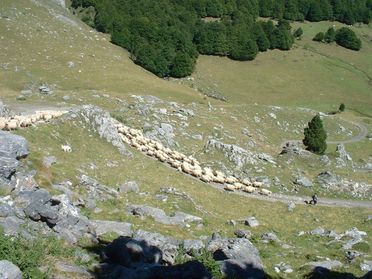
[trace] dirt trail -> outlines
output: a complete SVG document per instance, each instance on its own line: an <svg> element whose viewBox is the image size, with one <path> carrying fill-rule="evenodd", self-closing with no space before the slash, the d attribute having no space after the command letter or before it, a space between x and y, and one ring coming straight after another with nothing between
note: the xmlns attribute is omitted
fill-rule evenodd
<svg viewBox="0 0 372 279"><path fill-rule="evenodd" d="M367 127L360 123L351 121L347 121L350 123L358 127L360 131L359 134L351 138L346 140L332 141L326 141L328 145L329 144L346 144L358 142L366 138L368 134L368 131ZM285 143L302 143L302 140L285 140L281 142L281 147L283 147L287 144Z"/></svg>
<svg viewBox="0 0 372 279"><path fill-rule="evenodd" d="M261 200L265 201L286 203L293 202L296 204L305 204L305 201L311 199L310 197L294 196L279 194L274 193L269 196L265 196L258 194L252 194L246 193L239 191L232 192L227 193L248 197L246 198L252 198ZM317 206L340 207L360 207L372 209L372 201L366 201L346 200L336 199L322 198L318 198L318 202ZM223 185L209 184L214 188L219 189L225 192Z"/></svg>

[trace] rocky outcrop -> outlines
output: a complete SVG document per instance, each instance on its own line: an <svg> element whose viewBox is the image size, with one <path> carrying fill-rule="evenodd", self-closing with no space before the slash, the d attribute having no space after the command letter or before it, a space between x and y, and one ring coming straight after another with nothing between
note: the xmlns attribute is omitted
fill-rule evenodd
<svg viewBox="0 0 372 279"><path fill-rule="evenodd" d="M231 144L227 144L215 139L209 139L205 147L206 150L209 151L215 149L223 152L226 158L227 158L232 162L239 168L243 167L246 164L255 165L259 163L257 162L264 161L273 164L277 164L274 160L270 155L262 153L263 154L256 154L243 148L236 145Z"/></svg>
<svg viewBox="0 0 372 279"><path fill-rule="evenodd" d="M11 134L11 133L0 131L0 182L4 182L9 181L19 165L19 159L26 157L29 153L28 148L28 143L23 137Z"/></svg>
<svg viewBox="0 0 372 279"><path fill-rule="evenodd" d="M4 260L0 261L0 278L9 279L22 279L22 273L20 269L15 265L11 262L7 260Z"/></svg>
<svg viewBox="0 0 372 279"><path fill-rule="evenodd" d="M207 247L208 251L212 252L214 260L220 261L221 273L228 278L234 278L238 279L249 278L266 278L263 269L263 265L256 247L246 238L233 238L227 239L218 237L214 237L208 244Z"/></svg>
<svg viewBox="0 0 372 279"><path fill-rule="evenodd" d="M175 212L174 216L169 216L161 209L145 205L128 205L126 209L131 214L137 216L148 216L154 218L155 222L157 222L168 225L177 225L184 226L190 223L202 224L203 220L202 218L182 212Z"/></svg>
<svg viewBox="0 0 372 279"><path fill-rule="evenodd" d="M98 107L91 105L85 105L80 109L79 114L85 123L98 133L101 138L105 138L111 144L118 148L119 152L123 155L128 156L132 155L130 151L128 151L123 142L120 135L117 130L116 126L119 122L111 117L109 113Z"/></svg>

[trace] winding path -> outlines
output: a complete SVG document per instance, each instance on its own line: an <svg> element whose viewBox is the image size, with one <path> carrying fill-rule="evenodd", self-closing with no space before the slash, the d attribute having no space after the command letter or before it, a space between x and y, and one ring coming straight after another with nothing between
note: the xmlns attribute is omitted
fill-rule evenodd
<svg viewBox="0 0 372 279"><path fill-rule="evenodd" d="M256 193L250 194L240 191L233 191L235 192L226 192L229 194L234 194L247 197L248 198L258 199L260 200L272 202L279 202L286 203L292 202L296 204L300 204L304 205L306 201L310 199L310 197L296 196L290 195L286 195L274 193L269 196L264 196ZM372 209L372 201L344 200L340 199L318 198L318 202L317 206L338 207L360 207L365 208ZM227 191L223 189L223 185L214 184L210 184L214 188L225 192Z"/></svg>
<svg viewBox="0 0 372 279"><path fill-rule="evenodd" d="M368 130L367 127L360 123L351 121L347 121L350 123L358 127L360 131L359 134L351 138L346 140L332 141L326 141L328 145L329 144L346 144L358 142L366 138L368 134ZM281 147L283 147L287 144L285 143L302 143L302 140L285 140L281 142Z"/></svg>
<svg viewBox="0 0 372 279"><path fill-rule="evenodd" d="M293 202L296 204L305 204L305 200L309 200L309 197L286 195L274 193L268 196L255 193L247 193L240 191L227 192L224 188L225 186L224 184L206 183L216 189L220 190L228 194L233 194L247 197L265 201L274 202L279 202L286 203ZM319 198L317 206L340 207L360 207L365 208L372 209L372 201L343 200L339 199ZM360 128L360 133L356 136L351 139L343 141L333 142L327 142L330 143L345 143L356 142L362 140L368 133L368 129L364 125L357 123L351 122ZM38 106L30 106L26 109L22 107L23 112L28 111L28 112L33 112L37 109L42 108ZM301 141L292 140L289 142L299 142ZM197 178L190 176L195 179ZM20 109L18 107L18 112Z"/></svg>

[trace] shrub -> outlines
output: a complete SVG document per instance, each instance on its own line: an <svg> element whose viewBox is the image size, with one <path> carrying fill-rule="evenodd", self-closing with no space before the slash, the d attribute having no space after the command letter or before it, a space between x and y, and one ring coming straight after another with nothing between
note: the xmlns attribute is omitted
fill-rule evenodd
<svg viewBox="0 0 372 279"><path fill-rule="evenodd" d="M294 37L300 39L302 37L303 33L303 29L301 27L297 29L296 29L293 34Z"/></svg>
<svg viewBox="0 0 372 279"><path fill-rule="evenodd" d="M342 112L344 112L346 108L345 104L343 103L341 103L339 107L339 111Z"/></svg>
<svg viewBox="0 0 372 279"><path fill-rule="evenodd" d="M313 39L313 41L322 42L324 40L324 36L325 36L323 32L318 32L320 33L317 33Z"/></svg>
<svg viewBox="0 0 372 279"><path fill-rule="evenodd" d="M305 139L304 137L303 143L306 147L306 149L314 153L319 154L323 154L327 147L326 140L327 137L326 132L323 127L323 124L321 119L319 115L317 115L308 123L308 127L304 129L304 133Z"/></svg>
<svg viewBox="0 0 372 279"><path fill-rule="evenodd" d="M332 27L330 27L325 34L324 37L325 42L330 43L335 41L336 32L334 28Z"/></svg>
<svg viewBox="0 0 372 279"><path fill-rule="evenodd" d="M341 46L349 49L358 51L360 50L362 45L361 41L352 30L346 27L343 27L338 30L337 30L335 39L337 44Z"/></svg>

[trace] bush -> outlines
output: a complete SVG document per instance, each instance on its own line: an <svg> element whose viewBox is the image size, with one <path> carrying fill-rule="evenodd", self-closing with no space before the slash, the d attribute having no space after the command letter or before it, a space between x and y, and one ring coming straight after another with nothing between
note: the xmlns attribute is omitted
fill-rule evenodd
<svg viewBox="0 0 372 279"><path fill-rule="evenodd" d="M56 238L38 239L30 241L24 239L19 236L13 237L6 236L1 230L0 232L0 260L7 260L18 266L22 272L25 279L38 278L49 278L47 274L39 270L39 267L46 256L50 255L55 256L61 256L65 257L70 256L71 249L66 249Z"/></svg>
<svg viewBox="0 0 372 279"><path fill-rule="evenodd" d="M342 102L339 108L339 111L342 112L344 112L346 108L345 104L343 103Z"/></svg>
<svg viewBox="0 0 372 279"><path fill-rule="evenodd" d="M324 37L325 42L330 43L335 41L336 32L334 28L332 27L330 27L325 34Z"/></svg>
<svg viewBox="0 0 372 279"><path fill-rule="evenodd" d="M294 37L300 39L302 37L303 33L303 29L301 27L297 29L296 29L293 34Z"/></svg>
<svg viewBox="0 0 372 279"><path fill-rule="evenodd" d="M349 49L358 51L361 49L362 43L361 41L352 30L346 27L343 27L338 30L337 30L335 39L337 44L341 46Z"/></svg>
<svg viewBox="0 0 372 279"><path fill-rule="evenodd" d="M308 123L308 127L304 129L304 133L305 139L304 137L303 143L306 147L306 149L316 154L324 154L325 151L327 147L326 140L327 137L326 132L323 127L323 124L321 119L319 115L317 115Z"/></svg>
<svg viewBox="0 0 372 279"><path fill-rule="evenodd" d="M313 39L313 41L322 42L324 40L324 36L325 36L323 32L318 32L320 33L317 33Z"/></svg>

